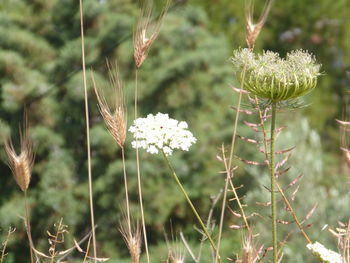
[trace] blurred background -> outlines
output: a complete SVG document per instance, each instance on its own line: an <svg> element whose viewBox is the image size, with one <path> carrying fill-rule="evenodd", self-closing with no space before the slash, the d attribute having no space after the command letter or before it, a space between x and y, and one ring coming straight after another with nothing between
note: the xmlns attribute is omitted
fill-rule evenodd
<svg viewBox="0 0 350 263"><path fill-rule="evenodd" d="M73 238L80 240L90 229L88 201L87 166L83 88L82 83L79 11L79 0L0 0L0 241L4 239L9 225L18 228L10 239L6 263L29 262L28 249L23 223L23 195L17 186L7 165L2 143L10 134L18 146L18 130L26 107L36 156L32 179L28 193L32 216L31 220L34 242L41 251L48 251L46 230L54 231L53 225L62 218L69 231L64 247L71 247ZM245 46L244 1L218 0L173 0L159 35L139 73L140 115L161 112L169 113L170 117L187 121L190 129L198 140L190 152L174 154L170 159L203 218L209 213L212 197L218 194L224 185L223 164L217 160L221 145L230 143L235 112L231 108L238 101L230 86L236 84L231 68L230 57L234 49ZM319 207L306 224L313 224L307 231L312 238L337 251L336 240L327 230L321 230L325 224L335 227L338 221L347 221L349 217L349 170L339 148L346 145L335 119L347 119L350 79L345 72L350 69L350 0L324 0L286 1L276 0L256 46L256 52L266 49L278 52L282 55L293 49L306 49L313 53L323 68L317 88L304 99L306 107L293 111L283 111L278 116L278 125L287 127L277 140L279 148L297 145L289 162L291 169L281 183L287 183L303 173L294 207L302 219L317 202ZM108 84L108 73L105 62L106 58L113 62L117 59L127 95L130 126L133 114L134 67L133 58L133 35L140 7L139 0L84 0L87 68L95 70L95 77L101 87ZM88 78L91 127L93 185L99 256L110 257L112 262L129 262L128 253L118 229L124 198L121 156L119 148L106 129L98 111L96 97ZM201 235L195 228L196 221L171 177L161 156L152 155L142 152L141 159L145 211L152 262L163 262L167 257L165 232L171 241L178 239L179 230L183 231L193 250L197 251ZM252 167L237 161L238 169L233 180L236 185L245 184L239 193L248 205L248 213L257 212L261 215L252 219L260 244L270 245L269 208L256 206L255 202L268 202L270 193L264 188L270 180L264 168ZM288 238L284 248L284 262L313 262L296 225L279 225L279 241ZM241 250L242 232L230 229L230 225L240 223L227 212L221 255L232 257ZM133 216L139 219L134 150L128 137L126 152ZM235 153L243 158L259 161L264 158L253 145L238 141ZM255 134L241 123L237 133L254 138ZM155 2L154 15L159 14L165 3L159 0ZM263 0L256 0L256 14L260 13L264 4ZM219 222L220 208L219 204L214 211L213 219ZM292 220L285 211L279 215L281 219ZM208 252L204 252L203 262L209 262ZM236 210L236 203L230 202L230 207ZM71 257L76 258L83 258L75 252Z"/></svg>

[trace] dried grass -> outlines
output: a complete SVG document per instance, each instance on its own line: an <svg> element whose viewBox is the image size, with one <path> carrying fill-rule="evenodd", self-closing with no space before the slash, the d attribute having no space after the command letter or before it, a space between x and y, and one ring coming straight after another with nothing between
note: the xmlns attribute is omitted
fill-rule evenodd
<svg viewBox="0 0 350 263"><path fill-rule="evenodd" d="M170 4L170 0L167 1L157 21L153 25L151 19L152 14L153 0L144 0L139 19L137 25L136 31L134 35L134 59L136 67L139 69L146 58L150 48L152 44L158 36L165 16L168 10Z"/></svg>
<svg viewBox="0 0 350 263"><path fill-rule="evenodd" d="M131 260L132 263L139 263L140 259L141 249L141 242L142 244L141 237L141 229L138 223L135 224L130 228L127 221L125 219L120 225L119 229L121 233L128 248L130 254Z"/></svg>
<svg viewBox="0 0 350 263"><path fill-rule="evenodd" d="M247 44L250 49L253 49L256 41L266 21L273 2L275 1L273 0L268 0L265 4L264 10L259 18L257 23L254 24L253 18L254 8L254 0L249 0L247 5L246 8L246 40Z"/></svg>
<svg viewBox="0 0 350 263"><path fill-rule="evenodd" d="M34 155L32 147L32 143L28 135L28 129L26 123L23 131L20 131L20 153L18 156L14 147L11 139L5 140L5 150L8 157L8 164L17 183L20 188L23 192L26 192L29 186L31 178L34 161Z"/></svg>
<svg viewBox="0 0 350 263"><path fill-rule="evenodd" d="M103 91L97 87L93 74L91 74L94 88L97 98L100 112L104 120L108 130L120 147L124 149L125 138L126 140L127 118L127 112L126 108L122 82L120 78L118 70L116 66L111 68L108 62L107 64L109 71L110 86L114 91L114 103L113 108L109 106Z"/></svg>

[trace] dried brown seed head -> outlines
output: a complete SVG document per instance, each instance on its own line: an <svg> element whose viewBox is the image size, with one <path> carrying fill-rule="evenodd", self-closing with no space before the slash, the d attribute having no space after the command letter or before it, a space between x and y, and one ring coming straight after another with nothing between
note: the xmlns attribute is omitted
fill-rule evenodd
<svg viewBox="0 0 350 263"><path fill-rule="evenodd" d="M141 249L141 242L142 244L141 237L141 229L138 223L135 225L129 227L128 223L126 218L120 225L120 231L128 248L131 258L131 262L134 263L139 263L140 259Z"/></svg>
<svg viewBox="0 0 350 263"><path fill-rule="evenodd" d="M153 25L151 22L151 17L153 2L152 0L144 0L137 26L136 32L134 36L134 58L135 64L138 69L142 64L146 58L151 45L158 36L160 31L161 26L170 4L170 0L166 4L164 8L157 21Z"/></svg>
<svg viewBox="0 0 350 263"><path fill-rule="evenodd" d="M275 0L267 0L263 11L261 16L256 24L255 25L253 20L254 6L254 0L249 0L247 5L246 8L246 40L247 44L250 49L253 49L257 38L259 35L265 23L270 10L273 2Z"/></svg>
<svg viewBox="0 0 350 263"><path fill-rule="evenodd" d="M5 143L5 150L8 157L8 164L19 187L24 193L28 189L31 177L32 170L34 162L34 154L32 148L32 143L28 135L26 125L24 131L20 133L20 142L21 146L20 153L18 156L15 150L11 139L8 139Z"/></svg>
<svg viewBox="0 0 350 263"><path fill-rule="evenodd" d="M100 112L104 120L108 130L120 147L123 149L126 137L127 119L127 114L123 89L123 87L116 65L113 70L107 62L109 70L110 86L114 91L114 102L113 111L108 104L103 92L101 89L98 89L94 78L92 73L92 79L99 106Z"/></svg>

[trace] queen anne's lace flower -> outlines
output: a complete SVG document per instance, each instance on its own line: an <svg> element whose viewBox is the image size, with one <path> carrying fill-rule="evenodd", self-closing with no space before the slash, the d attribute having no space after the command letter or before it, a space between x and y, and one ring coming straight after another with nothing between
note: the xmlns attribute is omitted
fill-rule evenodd
<svg viewBox="0 0 350 263"><path fill-rule="evenodd" d="M333 251L326 248L321 244L319 242L315 242L315 243L307 245L307 248L312 251L313 254L319 258L322 262L327 263L343 263L341 255Z"/></svg>
<svg viewBox="0 0 350 263"><path fill-rule="evenodd" d="M152 154L156 154L162 151L167 155L171 155L174 149L180 149L188 152L190 146L196 142L196 139L191 132L187 130L188 126L186 122L182 121L180 122L174 119L169 118L168 114L159 113L155 115L150 114L145 118L139 118L135 120L133 124L129 129L135 139L132 143L132 148L141 148L146 149L146 151Z"/></svg>
<svg viewBox="0 0 350 263"><path fill-rule="evenodd" d="M245 72L244 83L245 89L257 96L276 102L297 98L306 94L315 88L317 83L317 78L320 74L320 65L316 63L315 57L305 51L301 50L293 51L287 54L286 58L280 58L279 54L271 51L266 51L262 54L256 55L249 49L240 49L235 51L232 60L234 71L239 79L243 82L243 72Z"/></svg>

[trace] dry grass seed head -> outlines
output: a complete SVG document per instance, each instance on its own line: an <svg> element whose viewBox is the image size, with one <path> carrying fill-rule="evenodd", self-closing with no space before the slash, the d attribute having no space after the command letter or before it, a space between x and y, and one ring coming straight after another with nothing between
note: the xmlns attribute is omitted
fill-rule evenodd
<svg viewBox="0 0 350 263"><path fill-rule="evenodd" d="M8 164L18 185L23 192L26 192L29 186L33 166L34 162L34 154L32 148L32 143L28 135L28 129L26 123L22 132L20 130L20 153L18 156L15 150L11 139L5 140L5 150L8 157Z"/></svg>
<svg viewBox="0 0 350 263"><path fill-rule="evenodd" d="M267 0L264 7L263 11L256 24L255 25L253 20L254 6L254 0L251 0L247 1L245 18L246 16L246 40L247 44L250 49L254 48L254 47L256 40L260 33L266 21L273 2L275 0Z"/></svg>
<svg viewBox="0 0 350 263"><path fill-rule="evenodd" d="M141 237L141 229L138 223L130 228L127 222L126 218L122 223L121 221L120 227L119 229L121 233L128 248L131 258L131 262L134 263L139 263L140 259L141 249L141 242L142 244Z"/></svg>
<svg viewBox="0 0 350 263"><path fill-rule="evenodd" d="M118 70L116 65L113 69L107 61L109 72L110 87L112 87L114 94L114 101L113 110L109 105L103 91L97 87L93 74L92 75L92 79L94 88L97 98L100 112L104 120L108 130L112 136L121 148L123 149L126 137L127 119L127 114L123 89L123 86L119 74Z"/></svg>
<svg viewBox="0 0 350 263"><path fill-rule="evenodd" d="M136 67L139 69L146 58L149 50L152 44L158 36L165 16L169 8L170 0L167 1L165 6L162 11L158 19L155 23L151 23L151 17L153 4L153 0L144 0L140 16L138 20L136 31L134 35L134 59Z"/></svg>
<svg viewBox="0 0 350 263"><path fill-rule="evenodd" d="M168 249L168 258L167 262L170 263L184 263L185 261L185 257L184 250L181 246L181 244L176 241L175 240L175 244L170 245L168 241L167 243Z"/></svg>

